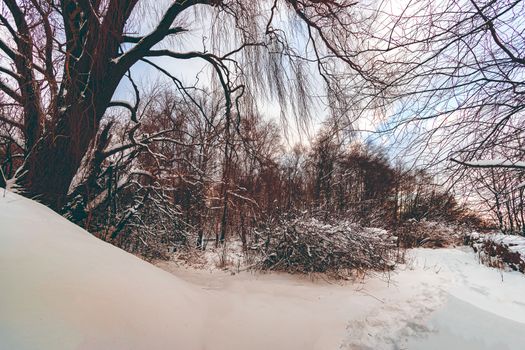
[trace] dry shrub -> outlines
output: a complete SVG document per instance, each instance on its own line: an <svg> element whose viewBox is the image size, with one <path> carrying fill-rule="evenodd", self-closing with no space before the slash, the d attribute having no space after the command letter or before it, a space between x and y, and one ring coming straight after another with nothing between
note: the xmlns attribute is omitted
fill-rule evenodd
<svg viewBox="0 0 525 350"><path fill-rule="evenodd" d="M453 224L433 221L428 221L424 220L420 221L410 220L397 227L396 232L400 246L406 248L422 247L433 248L442 248L461 244L464 236L463 228Z"/></svg>
<svg viewBox="0 0 525 350"><path fill-rule="evenodd" d="M481 235L475 232L465 238L465 243L471 246L478 255L481 262L488 266L499 268L504 268L507 266L513 270L525 273L525 245L525 238L519 236L496 234L489 234Z"/></svg>
<svg viewBox="0 0 525 350"><path fill-rule="evenodd" d="M255 268L263 270L275 270L293 273L326 273L341 278L346 277L357 271L366 272L371 270L384 271L392 269L398 256L394 237L390 236L385 230L365 228L346 222L335 224L324 224L314 219L299 219L284 221L263 232L259 232L259 243L252 248L260 253L261 257Z"/></svg>

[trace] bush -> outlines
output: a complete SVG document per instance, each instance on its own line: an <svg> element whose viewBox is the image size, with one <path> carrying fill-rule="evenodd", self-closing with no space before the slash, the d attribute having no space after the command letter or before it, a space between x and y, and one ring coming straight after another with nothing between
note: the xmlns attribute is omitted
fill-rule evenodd
<svg viewBox="0 0 525 350"><path fill-rule="evenodd" d="M525 273L525 237L513 235L495 234L480 234L475 232L467 236L465 240L466 244L470 245L479 256L480 262L492 267L503 268L507 266L513 270Z"/></svg>
<svg viewBox="0 0 525 350"><path fill-rule="evenodd" d="M324 224L313 218L305 219L301 218L293 220L286 220L277 225L257 233L259 238L258 243L251 248L261 253L261 257L255 267L262 270L275 270L293 273L327 273L332 274L336 277L346 277L349 272L357 270L362 272L370 270L379 270L384 271L392 269L397 258L395 238L389 235L386 230L365 228L346 222L341 222L337 224Z"/></svg>
<svg viewBox="0 0 525 350"><path fill-rule="evenodd" d="M457 225L433 221L427 221L425 220L417 221L413 219L405 222L395 230L400 246L406 248L422 247L435 248L441 248L461 244L464 236L463 229Z"/></svg>

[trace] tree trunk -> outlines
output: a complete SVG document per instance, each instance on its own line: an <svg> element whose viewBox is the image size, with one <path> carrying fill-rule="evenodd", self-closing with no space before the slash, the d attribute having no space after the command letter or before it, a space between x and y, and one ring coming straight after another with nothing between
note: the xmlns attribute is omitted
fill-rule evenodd
<svg viewBox="0 0 525 350"><path fill-rule="evenodd" d="M58 113L55 126L38 141L30 152L25 162L19 183L29 196L34 197L55 210L60 210L65 204L66 197L71 183L81 164L82 159L88 150L97 133L100 120L110 100L113 90L99 91L98 105L85 101L92 101L97 90L94 86L90 95L75 99L78 103L62 103L68 107L57 108ZM71 95L82 96L80 93Z"/></svg>
<svg viewBox="0 0 525 350"><path fill-rule="evenodd" d="M48 205L55 210L59 210L65 203L65 199L70 185L88 148L91 135L96 132L96 128L89 128L80 134L74 136L69 133L58 135L47 135L38 143L29 156L26 162L21 180L21 184L29 196L34 196L42 202Z"/></svg>

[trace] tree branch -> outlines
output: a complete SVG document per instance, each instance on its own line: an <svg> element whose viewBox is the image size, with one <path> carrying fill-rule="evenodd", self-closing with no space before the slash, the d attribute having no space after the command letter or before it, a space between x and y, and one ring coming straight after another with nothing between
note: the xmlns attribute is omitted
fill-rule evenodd
<svg viewBox="0 0 525 350"><path fill-rule="evenodd" d="M145 38L142 36L136 37L127 35L123 35L122 38L122 42L131 43L138 43ZM171 35L177 34L180 33L185 32L188 30L181 27L173 27L175 28L171 28L167 31L166 36Z"/></svg>
<svg viewBox="0 0 525 350"><path fill-rule="evenodd" d="M23 98L13 89L6 84L1 80L0 81L0 90L4 92L10 97L18 103L21 104L24 102Z"/></svg>
<svg viewBox="0 0 525 350"><path fill-rule="evenodd" d="M491 160L469 161L462 161L452 158L449 160L453 162L467 167L478 168L500 168L521 169L525 169L525 162L519 161L514 162L509 160Z"/></svg>
<svg viewBox="0 0 525 350"><path fill-rule="evenodd" d="M130 117L133 122L137 123L137 111L135 107L134 107L129 103L125 101L112 101L108 104L108 108L111 107L122 107L128 109L131 113L131 117Z"/></svg>

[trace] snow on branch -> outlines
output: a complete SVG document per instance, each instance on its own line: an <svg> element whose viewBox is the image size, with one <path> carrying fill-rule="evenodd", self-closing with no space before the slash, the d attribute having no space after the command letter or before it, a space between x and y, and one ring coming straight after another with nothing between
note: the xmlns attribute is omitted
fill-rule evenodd
<svg viewBox="0 0 525 350"><path fill-rule="evenodd" d="M525 169L525 161L513 161L501 159L483 160L466 161L462 161L452 158L450 160L461 165L469 167L480 168L502 168L521 169Z"/></svg>

